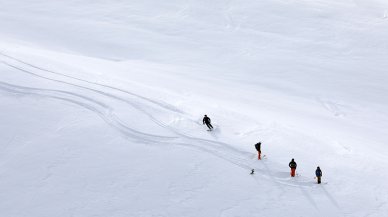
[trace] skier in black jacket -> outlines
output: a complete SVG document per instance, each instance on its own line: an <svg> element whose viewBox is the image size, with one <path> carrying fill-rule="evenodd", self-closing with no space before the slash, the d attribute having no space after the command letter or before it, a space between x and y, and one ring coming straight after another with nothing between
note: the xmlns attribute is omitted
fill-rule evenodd
<svg viewBox="0 0 388 217"><path fill-rule="evenodd" d="M295 171L297 167L297 164L294 160L293 158L289 164L290 169L291 167L291 177L295 177Z"/></svg>
<svg viewBox="0 0 388 217"><path fill-rule="evenodd" d="M203 122L204 126L206 124L210 131L211 129L212 131L213 127L211 124L211 119L206 115L204 115Z"/></svg>
<svg viewBox="0 0 388 217"><path fill-rule="evenodd" d="M259 142L255 144L255 147L258 153L258 160L261 160L261 142Z"/></svg>
<svg viewBox="0 0 388 217"><path fill-rule="evenodd" d="M320 184L321 184L322 171L321 170L319 166L318 166L315 172L317 179L317 183Z"/></svg>

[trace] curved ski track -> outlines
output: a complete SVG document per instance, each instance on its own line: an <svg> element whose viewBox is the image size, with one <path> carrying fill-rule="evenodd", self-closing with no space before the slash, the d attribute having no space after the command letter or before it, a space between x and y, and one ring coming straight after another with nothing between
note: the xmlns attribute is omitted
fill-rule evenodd
<svg viewBox="0 0 388 217"><path fill-rule="evenodd" d="M252 160L252 153L239 150L231 145L226 143L212 140L195 137L169 126L156 118L150 113L143 109L145 107L156 107L167 112L172 112L183 117L185 113L174 107L166 103L147 98L131 92L104 84L92 82L42 68L11 56L0 51L0 62L5 65L18 71L34 77L47 80L75 88L99 96L94 98L77 93L61 90L36 88L21 86L0 81L0 91L25 95L33 95L68 102L84 108L96 114L112 128L128 139L139 142L156 145L174 145L197 149L211 154L246 170L250 170L253 168L263 177L275 183L280 190L284 192L283 186L287 186L300 188L311 186L311 182L304 180L292 183L287 182L274 174L265 161L261 161L264 169L256 168L253 166L257 161ZM103 102L96 99L102 99L115 100L126 104L147 116L153 122L159 126L173 133L176 136L165 136L146 133L131 128L127 124L114 114L114 108ZM114 94L109 91L117 93L125 94L133 98L132 100ZM259 176L253 176L258 182ZM309 201L312 198L308 197Z"/></svg>

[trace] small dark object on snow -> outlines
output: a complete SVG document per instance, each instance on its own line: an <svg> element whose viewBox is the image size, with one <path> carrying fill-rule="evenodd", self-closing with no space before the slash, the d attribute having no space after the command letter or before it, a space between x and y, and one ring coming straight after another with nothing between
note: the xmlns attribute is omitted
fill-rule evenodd
<svg viewBox="0 0 388 217"><path fill-rule="evenodd" d="M254 169L252 169L250 174L253 175L254 173Z"/></svg>

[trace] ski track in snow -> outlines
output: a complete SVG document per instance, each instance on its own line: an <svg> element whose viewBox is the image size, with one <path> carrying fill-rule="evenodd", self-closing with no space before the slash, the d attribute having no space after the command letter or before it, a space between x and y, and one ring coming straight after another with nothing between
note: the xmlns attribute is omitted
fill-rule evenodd
<svg viewBox="0 0 388 217"><path fill-rule="evenodd" d="M34 77L47 80L76 88L83 91L87 91L89 94L98 96L99 99L115 100L128 105L147 116L151 121L160 127L167 130L177 136L169 136L155 135L143 132L130 128L127 124L114 114L114 109L107 104L92 97L68 91L51 89L45 89L21 86L4 82L0 82L0 90L9 93L44 97L62 101L76 105L88 110L96 114L113 129L117 131L128 139L154 145L174 145L197 149L215 156L233 164L245 170L255 169L256 173L252 176L258 181L262 177L273 182L281 192L280 197L285 193L284 186L299 188L308 202L318 210L318 206L313 199L305 189L313 186L313 182L306 178L300 177L296 180L285 179L275 174L283 173L271 169L266 160L260 162L264 169L257 168L252 164L257 164L257 160L251 160L252 153L239 150L231 145L223 142L200 138L182 132L170 126L154 117L151 113L147 112L145 108L152 106L158 107L165 112L171 112L177 115L185 115L185 113L174 107L163 102L156 101L128 91L107 85L93 82L45 69L41 67L31 64L2 52L0 52L1 57L0 62L5 65L11 68ZM132 97L136 97L138 101L132 101L114 94L108 91L127 94ZM332 203L334 207L340 210L338 204L324 188L323 190L328 200ZM95 89L98 86L100 90Z"/></svg>
<svg viewBox="0 0 388 217"><path fill-rule="evenodd" d="M45 72L57 75L74 80L79 81L98 86L105 88L111 89L116 91L131 95L159 106L166 109L176 112L183 113L183 112L179 110L175 107L169 105L165 103L156 101L128 91L118 88L103 84L82 79L71 76L61 73L55 72L51 70L48 70L43 68L26 62L8 55L0 51L0 56L2 56L31 67L41 71L45 71Z"/></svg>
<svg viewBox="0 0 388 217"><path fill-rule="evenodd" d="M317 100L324 108L335 116L338 117L344 117L346 116L345 112L342 111L340 107L342 106L341 104L334 102L333 102L329 100L326 100L319 98Z"/></svg>

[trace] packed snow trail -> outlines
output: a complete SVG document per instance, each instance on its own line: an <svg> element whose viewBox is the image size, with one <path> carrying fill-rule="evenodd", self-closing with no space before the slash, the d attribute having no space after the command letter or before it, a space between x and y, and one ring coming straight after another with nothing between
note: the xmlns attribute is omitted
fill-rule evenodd
<svg viewBox="0 0 388 217"><path fill-rule="evenodd" d="M224 148L228 148L234 151L239 151L233 148L228 144L204 139L197 138L181 133L175 129L170 128L166 124L161 122L155 118L150 114L146 112L146 106L142 105L133 102L117 96L115 96L109 93L76 84L43 76L26 70L10 64L6 62L2 62L5 64L13 68L25 73L45 79L65 84L90 91L107 97L111 99L118 100L127 104L135 108L140 112L144 113L155 123L162 127L170 130L174 133L184 138L198 142L203 142L208 143L207 146L212 145L218 148L222 147ZM35 91L42 92L58 92L63 94L72 95L94 103L101 106L101 104L104 110L109 110L104 112L94 106L90 106L87 108L99 114L99 115L104 117L103 120L109 120L108 123L112 121L107 117L113 117L113 121L117 118L112 114L114 109L109 107L101 102L90 98L64 91L48 90L32 88L16 86L7 84L2 82L3 89L9 91L11 87L26 90L30 90L24 93L31 94ZM130 129L119 121L115 125L123 126L128 129ZM160 136L150 135L159 139L163 139L164 137ZM84 106L88 104L82 104L82 102L76 104ZM175 137L166 137L164 138L170 139ZM161 142L158 140L153 140L153 142ZM248 154L250 153L239 152L242 154ZM142 133L141 135L143 136L148 134ZM16 90L16 92L20 92L20 90ZM73 100L72 102L78 102Z"/></svg>

